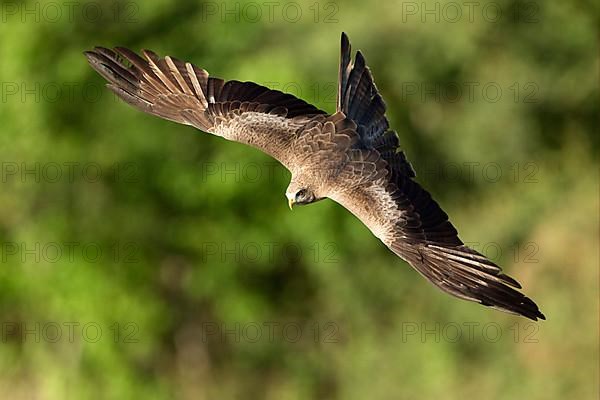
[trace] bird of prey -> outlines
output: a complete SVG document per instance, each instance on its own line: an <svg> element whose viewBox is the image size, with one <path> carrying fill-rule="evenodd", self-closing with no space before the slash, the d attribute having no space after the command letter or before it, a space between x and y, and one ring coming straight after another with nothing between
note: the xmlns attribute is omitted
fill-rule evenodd
<svg viewBox="0 0 600 400"><path fill-rule="evenodd" d="M360 50L351 60L351 48L347 35L342 33L336 113L329 114L291 95L250 82L228 81L210 76L204 69L168 56L161 58L152 51L144 50L141 56L126 48L117 47L112 50L100 47L85 53L90 65L109 82L107 86L122 100L144 112L257 148L275 158L291 172L291 181L286 191L289 206L310 204L328 198L342 205L359 219L395 254L406 261L430 282L451 295L535 320L545 318L535 303L516 289L522 288L517 281L501 272L500 267L476 251L464 245L447 215L425 190L415 180L415 172L400 149L398 136L389 126L384 103Z"/></svg>

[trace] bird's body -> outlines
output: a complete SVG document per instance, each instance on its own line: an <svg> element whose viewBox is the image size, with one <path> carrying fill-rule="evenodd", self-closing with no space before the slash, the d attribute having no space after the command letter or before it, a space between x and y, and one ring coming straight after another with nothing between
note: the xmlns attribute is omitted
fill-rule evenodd
<svg viewBox="0 0 600 400"><path fill-rule="evenodd" d="M227 81L209 76L206 71L170 57L161 58L149 51L144 51L144 59L126 48L112 50L101 48L86 53L91 66L109 81L109 87L126 102L143 111L169 120L193 126L206 132L249 145L268 153L290 170L292 177L286 192L290 205L309 204L328 197L345 207L358 218L389 248L439 288L455 296L537 320L544 317L534 302L516 290L521 287L515 280L503 274L498 266L479 253L464 245L446 214L424 189L414 180L415 172L400 149L397 134L389 128L385 106L362 55L359 51L352 63L348 38L342 33L337 108L331 115L293 96L249 82Z"/></svg>

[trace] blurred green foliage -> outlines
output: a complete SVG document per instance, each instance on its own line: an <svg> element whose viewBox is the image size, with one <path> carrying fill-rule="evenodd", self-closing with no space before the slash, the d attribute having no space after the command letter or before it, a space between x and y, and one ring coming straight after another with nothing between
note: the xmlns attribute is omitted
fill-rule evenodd
<svg viewBox="0 0 600 400"><path fill-rule="evenodd" d="M433 2L230 2L158 2L2 2L0 15L1 101L0 280L0 397L9 399L240 398L292 399L309 398L348 399L383 398L590 399L598 395L598 148L598 5L590 2ZM134 111L111 96L100 78L87 64L81 52L96 45L147 48L193 62L220 77L255 81L288 91L333 112L340 31L347 31L355 49L362 49L389 108L388 115L421 182L442 204L467 242L494 258L539 304L549 320L538 324L443 295L387 250L359 221L330 200L289 212L283 195L290 174L258 151Z"/></svg>

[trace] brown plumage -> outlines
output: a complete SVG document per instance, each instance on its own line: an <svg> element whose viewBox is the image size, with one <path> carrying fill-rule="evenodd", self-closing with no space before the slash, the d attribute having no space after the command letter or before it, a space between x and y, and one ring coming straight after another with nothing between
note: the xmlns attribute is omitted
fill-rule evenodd
<svg viewBox="0 0 600 400"><path fill-rule="evenodd" d="M98 47L85 53L91 66L109 82L108 87L126 102L143 111L172 121L193 126L203 131L253 146L273 156L291 171L292 179L286 191L290 204L308 204L327 198L333 199L353 213L388 247L436 286L452 295L536 320L545 318L533 301L515 289L521 288L518 282L501 272L500 268L486 257L464 245L447 215L423 188L414 180L415 172L400 149L397 134L389 128L385 104L378 91L362 54L358 51L353 63L348 37L342 34L337 105L336 113L330 115L293 96L249 82L227 81L209 76L205 70L170 57L161 58L150 51L142 51L144 58L125 48L106 49Z"/></svg>

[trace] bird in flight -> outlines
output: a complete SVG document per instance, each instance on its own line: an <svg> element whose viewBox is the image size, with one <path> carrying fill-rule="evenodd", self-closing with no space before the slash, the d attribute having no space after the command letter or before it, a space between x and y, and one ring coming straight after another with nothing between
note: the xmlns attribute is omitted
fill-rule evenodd
<svg viewBox="0 0 600 400"><path fill-rule="evenodd" d="M342 33L336 113L329 114L291 95L250 82L228 81L210 76L204 69L168 56L161 58L151 51L143 50L141 56L126 48L118 47L113 50L99 47L85 53L90 65L109 82L106 86L128 104L144 112L257 148L275 158L291 172L291 180L286 192L289 206L310 204L328 198L342 205L359 219L395 254L406 261L430 282L451 295L535 320L545 318L535 303L516 289L522 289L517 281L501 272L501 268L478 252L464 245L447 215L425 190L415 180L415 172L400 149L398 136L389 126L384 103L360 50L351 60L351 48L347 35Z"/></svg>

